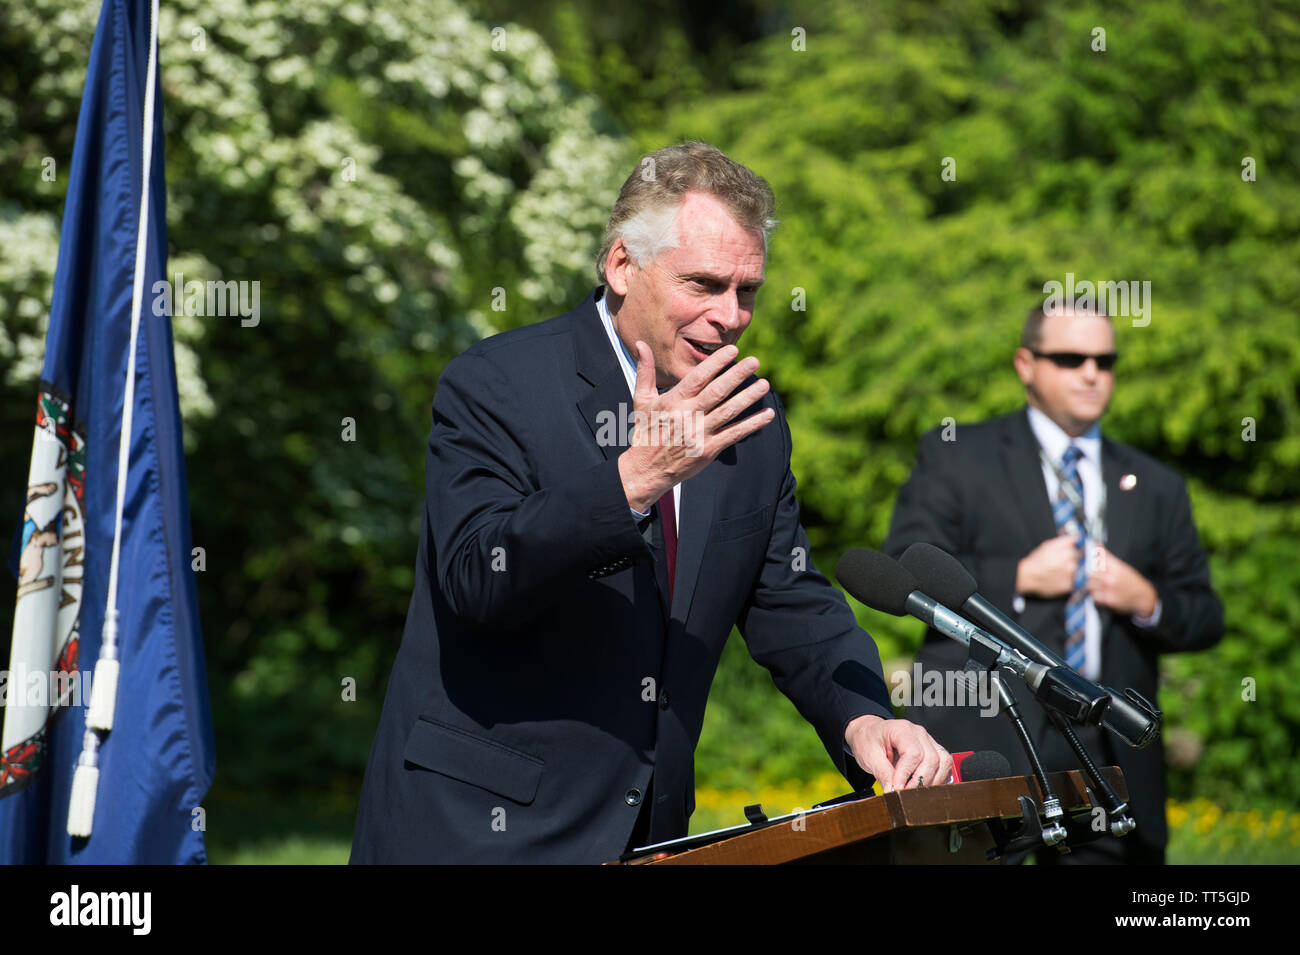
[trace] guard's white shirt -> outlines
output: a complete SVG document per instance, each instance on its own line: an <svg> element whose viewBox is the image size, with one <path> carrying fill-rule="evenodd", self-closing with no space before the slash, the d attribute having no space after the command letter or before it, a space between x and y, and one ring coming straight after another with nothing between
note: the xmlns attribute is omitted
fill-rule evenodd
<svg viewBox="0 0 1300 955"><path fill-rule="evenodd" d="M1101 469L1101 439L1099 425L1095 424L1084 435L1073 439L1043 412L1031 406L1028 410L1029 423L1035 437L1050 461L1060 468L1066 450L1072 442L1083 452L1076 465L1082 483L1085 511L1089 526L1096 526L1103 490L1103 479ZM1101 628L1099 611L1089 595L1085 602L1085 662L1082 675L1093 681L1100 679L1101 659ZM1044 460L1041 468L1050 502L1055 506L1060 483L1055 469ZM1149 628L1157 625L1161 614L1161 606L1159 601L1150 617L1133 616L1136 625ZM1089 538L1088 543L1088 567L1090 573L1096 562L1099 542ZM1012 607L1018 614L1023 612L1025 605L1023 597L1017 593Z"/></svg>

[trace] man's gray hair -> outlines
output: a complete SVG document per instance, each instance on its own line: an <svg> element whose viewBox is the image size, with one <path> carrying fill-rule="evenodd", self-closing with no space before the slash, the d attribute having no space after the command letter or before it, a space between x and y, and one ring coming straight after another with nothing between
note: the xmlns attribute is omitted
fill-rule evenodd
<svg viewBox="0 0 1300 955"><path fill-rule="evenodd" d="M617 240L622 238L632 260L639 266L644 265L663 252L678 246L677 219L683 197L690 192L706 193L720 199L741 228L761 233L765 252L770 235L778 222L773 217L775 203L772 191L766 180L728 157L715 147L701 142L689 142L657 150L642 159L623 185L610 217L597 261L597 272L602 283L606 281L605 266L610 251Z"/></svg>

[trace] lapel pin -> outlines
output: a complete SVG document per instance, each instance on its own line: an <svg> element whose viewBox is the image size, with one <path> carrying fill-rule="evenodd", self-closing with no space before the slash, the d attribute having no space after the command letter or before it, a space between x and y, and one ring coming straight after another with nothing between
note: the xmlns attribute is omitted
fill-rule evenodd
<svg viewBox="0 0 1300 955"><path fill-rule="evenodd" d="M1137 486L1137 475L1130 473L1122 475L1119 484L1120 489L1126 491L1131 490Z"/></svg>

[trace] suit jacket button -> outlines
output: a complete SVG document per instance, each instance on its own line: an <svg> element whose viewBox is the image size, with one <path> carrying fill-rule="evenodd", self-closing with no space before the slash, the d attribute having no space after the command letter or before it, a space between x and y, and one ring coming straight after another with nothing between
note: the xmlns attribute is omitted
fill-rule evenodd
<svg viewBox="0 0 1300 955"><path fill-rule="evenodd" d="M643 797L641 791L635 788L632 788L627 791L625 795L625 801L630 806L636 806L640 804Z"/></svg>
<svg viewBox="0 0 1300 955"><path fill-rule="evenodd" d="M662 710L666 710L669 708L670 704L669 696L666 690L660 694L660 706Z"/></svg>

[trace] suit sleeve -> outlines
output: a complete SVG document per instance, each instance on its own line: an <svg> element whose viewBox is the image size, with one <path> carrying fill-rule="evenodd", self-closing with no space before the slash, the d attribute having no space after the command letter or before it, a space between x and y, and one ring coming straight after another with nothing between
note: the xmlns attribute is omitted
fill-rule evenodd
<svg viewBox="0 0 1300 955"><path fill-rule="evenodd" d="M924 434L918 445L917 461L907 481L899 491L884 552L897 559L912 543L925 542L935 545L960 561L978 582L981 594L1008 612L1015 596L1015 584L1019 558L1000 556L977 556L968 540L971 535L965 532L963 517L969 504L962 499L962 488L966 484L961 475L962 463L957 460L959 442L943 442L937 429Z"/></svg>
<svg viewBox="0 0 1300 955"><path fill-rule="evenodd" d="M1223 606L1212 589L1207 558L1199 542L1184 481L1175 476L1162 531L1162 546L1158 568L1151 579L1162 604L1161 618L1154 629L1134 629L1141 639L1154 643L1160 652L1174 652L1206 649L1216 644L1224 633Z"/></svg>
<svg viewBox="0 0 1300 955"><path fill-rule="evenodd" d="M888 719L893 717L876 643L858 624L843 595L812 565L809 541L799 521L795 479L789 467L790 435L778 398L776 422L783 435L785 469L764 562L737 624L752 657L770 672L775 683L817 731L834 764L856 789L867 788L871 779L846 750L845 731L849 721L869 713Z"/></svg>
<svg viewBox="0 0 1300 955"><path fill-rule="evenodd" d="M542 612L564 589L559 582L612 563L648 556L649 551L631 515L614 456L593 466L577 467L563 482L540 488L533 476L531 443L545 439L542 428L531 426L508 379L493 362L468 352L448 364L435 395L426 478L426 508L434 549L429 568L444 599L458 615L483 627L516 625Z"/></svg>

